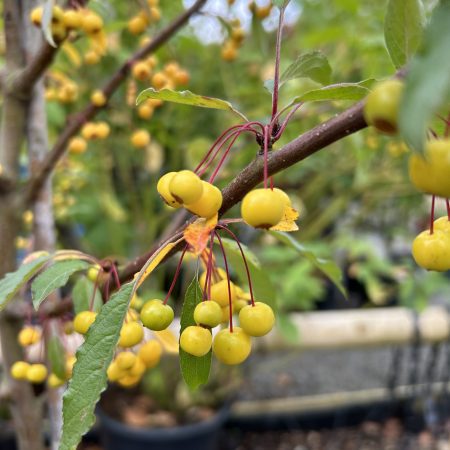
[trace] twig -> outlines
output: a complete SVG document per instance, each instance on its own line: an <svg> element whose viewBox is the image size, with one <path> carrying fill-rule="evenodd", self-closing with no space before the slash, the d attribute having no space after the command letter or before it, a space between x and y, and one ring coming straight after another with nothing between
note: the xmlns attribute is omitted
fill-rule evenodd
<svg viewBox="0 0 450 450"><path fill-rule="evenodd" d="M84 123L92 119L102 108L97 107L90 103L81 111L70 120L56 142L53 147L44 160L34 176L29 180L24 189L24 200L28 205L34 199L52 172L60 158L64 155L68 141L73 136L79 131ZM188 20L193 15L206 3L206 0L197 0L194 4L164 29L148 44L138 51L126 61L122 65L112 76L102 90L108 100L126 78L134 62L152 53L168 41Z"/></svg>

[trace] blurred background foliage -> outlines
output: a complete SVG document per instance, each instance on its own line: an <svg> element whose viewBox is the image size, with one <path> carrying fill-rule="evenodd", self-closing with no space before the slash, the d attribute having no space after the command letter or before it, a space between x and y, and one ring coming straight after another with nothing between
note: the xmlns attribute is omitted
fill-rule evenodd
<svg viewBox="0 0 450 450"><path fill-rule="evenodd" d="M264 233L236 225L239 236L260 259L263 269L272 282L282 311L401 304L421 308L435 291L443 289L445 279L439 274L427 274L415 268L410 255L410 244L413 236L424 227L427 220L428 199L416 192L408 181L406 169L408 150L400 141L379 136L373 130L364 130L329 147L275 177L275 184L287 191L300 213L299 230L294 236L318 255L339 262L350 295L347 301L308 261ZM106 121L111 127L110 136L104 140L90 141L84 154L68 154L59 165L54 178L54 203L60 246L78 248L100 257L115 257L121 263L148 250L157 240L174 215L157 196L156 182L163 173L184 168L193 169L214 140L228 127L237 123L234 116L226 112L169 104L155 108L153 116L146 120L139 118L134 102L137 93L149 86L149 82L129 80L113 97L98 119ZM273 76L276 10L272 10L267 18L261 19L250 13L247 0L236 0L231 7L225 0L210 0L204 12L157 53L157 71L173 60L189 72L190 78L187 88L193 92L229 100L251 119L268 120L272 99L262 84ZM282 69L288 66L301 52L318 49L326 55L333 70L332 82L356 82L369 78L385 79L395 73L383 40L383 24L386 2L363 2L356 0L292 0L288 11L282 51ZM140 1L95 0L89 3L105 20L108 40L107 53L97 65L85 65L81 59L88 49L86 38L72 42L72 51L59 52L53 71L62 73L77 85L78 96L75 102L65 103L49 100L47 108L51 142L55 140L72 114L88 103L93 90L101 87L121 63L138 48L144 36L151 37L193 1L161 2L162 19L142 36L133 36L127 29L127 21L141 9ZM276 148L349 106L348 102L318 102L300 108ZM244 135L237 143L218 180L221 188L256 155L258 145ZM237 18L247 33L234 61L225 61L220 55ZM158 270L147 286L148 293L167 290L176 260ZM295 80L282 87L281 105L311 87L312 81ZM130 144L130 134L141 127L151 132L151 143L138 150ZM193 261L181 280L186 284L196 268ZM26 226L19 247L27 245ZM237 217L240 211L235 208L227 215ZM257 1L258 6L264 7L268 2ZM430 9L435 2L429 1L425 5ZM46 84L52 85L51 75Z"/></svg>

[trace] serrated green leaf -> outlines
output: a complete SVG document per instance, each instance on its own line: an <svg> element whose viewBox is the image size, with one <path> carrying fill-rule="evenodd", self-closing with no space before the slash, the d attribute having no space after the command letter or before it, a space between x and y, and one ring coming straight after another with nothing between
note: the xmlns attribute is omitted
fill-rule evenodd
<svg viewBox="0 0 450 450"><path fill-rule="evenodd" d="M207 354L201 357L197 357L189 354L180 347L179 352L181 373L188 387L193 390L197 389L200 385L205 384L208 380L210 372L212 355L211 351ZM196 325L193 315L196 305L202 301L202 292L199 284L197 278L194 278L187 289L183 305L180 321L180 336L184 329L190 326Z"/></svg>
<svg viewBox="0 0 450 450"><path fill-rule="evenodd" d="M53 39L52 30L52 22L53 12L54 0L47 0L44 6L43 11L41 23L41 28L45 37L45 38L50 45L56 48L57 46Z"/></svg>
<svg viewBox="0 0 450 450"><path fill-rule="evenodd" d="M274 287L264 268L262 268L255 254L246 246L241 244L243 250L246 258L250 273L255 299L257 301L261 301L269 305L276 311L276 292ZM222 238L227 257L231 264L241 284L247 284L247 277L244 263L237 243L233 240L226 238Z"/></svg>
<svg viewBox="0 0 450 450"><path fill-rule="evenodd" d="M28 263L21 265L17 271L6 274L4 278L0 280L0 312L14 296L20 288L34 276L51 257L48 255L43 255Z"/></svg>
<svg viewBox="0 0 450 450"><path fill-rule="evenodd" d="M303 102L316 101L345 100L359 100L365 97L370 91L367 87L359 83L341 83L323 87L323 88L308 91L294 99L291 104L295 104Z"/></svg>
<svg viewBox="0 0 450 450"><path fill-rule="evenodd" d="M34 308L37 310L42 302L53 291L65 285L72 274L78 271L85 270L90 267L90 264L85 261L75 259L71 260L57 261L41 273L33 282L31 288Z"/></svg>
<svg viewBox="0 0 450 450"><path fill-rule="evenodd" d="M320 84L325 85L330 83L332 70L326 57L321 51L312 51L300 55L283 73L280 78L280 85L290 80L298 78L308 78Z"/></svg>
<svg viewBox="0 0 450 450"><path fill-rule="evenodd" d="M396 68L400 68L406 64L419 47L422 37L425 18L422 4L420 0L389 0L384 25L384 33L387 50L393 63Z"/></svg>
<svg viewBox="0 0 450 450"><path fill-rule="evenodd" d="M76 355L77 360L73 369L73 375L63 398L63 420L62 435L59 450L75 450L83 435L91 428L95 421L94 408L107 384L107 378L106 371L112 360L119 337L120 330L129 304L134 282L125 285L104 305L85 337L85 341L79 348Z"/></svg>
<svg viewBox="0 0 450 450"><path fill-rule="evenodd" d="M346 299L347 297L347 292L342 282L342 272L338 265L333 261L319 258L313 253L287 233L279 232L272 232L270 233L281 242L296 250L332 281Z"/></svg>
<svg viewBox="0 0 450 450"><path fill-rule="evenodd" d="M430 23L425 32L421 52L412 61L406 79L404 93L399 112L399 127L401 136L410 147L416 151L422 152L428 126L431 119L440 107L450 103L450 60L449 56L450 40L450 1L446 0L434 9Z"/></svg>
<svg viewBox="0 0 450 450"><path fill-rule="evenodd" d="M72 301L74 308L75 315L82 311L90 310L90 307L95 284L92 281L85 277L80 277L76 282L72 290ZM96 289L95 296L92 306L92 311L99 312L103 304L102 297L100 291L100 289Z"/></svg>
<svg viewBox="0 0 450 450"><path fill-rule="evenodd" d="M47 353L50 364L51 370L56 376L62 380L66 378L66 371L65 350L58 336L51 336L47 344Z"/></svg>
<svg viewBox="0 0 450 450"><path fill-rule="evenodd" d="M140 105L144 101L148 99L159 99L165 101L182 104L207 108L231 111L238 115L245 120L247 120L245 116L233 107L233 105L229 102L221 99L203 96L201 95L195 94L188 90L182 91L176 91L168 89L157 90L153 88L148 88L141 92L136 99L136 105Z"/></svg>
<svg viewBox="0 0 450 450"><path fill-rule="evenodd" d="M287 342L292 343L298 343L299 339L299 332L297 328L288 315L279 313L277 316L277 327L283 337Z"/></svg>

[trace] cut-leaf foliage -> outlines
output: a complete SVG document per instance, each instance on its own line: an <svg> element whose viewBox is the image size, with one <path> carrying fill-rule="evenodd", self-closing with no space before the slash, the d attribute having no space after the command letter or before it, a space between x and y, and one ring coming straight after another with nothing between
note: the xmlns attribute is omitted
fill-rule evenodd
<svg viewBox="0 0 450 450"><path fill-rule="evenodd" d="M404 66L410 59L417 50L421 41L422 37L425 20L423 8L422 4L420 0L389 0L386 13L384 27L384 31L386 46L393 64L397 68Z"/></svg>
<svg viewBox="0 0 450 450"><path fill-rule="evenodd" d="M376 80L370 79L372 80L365 80L359 83L343 83L326 86L325 87L308 91L297 97L291 102L292 105L299 103L318 101L347 100L357 101L363 98L370 92L369 87Z"/></svg>
<svg viewBox="0 0 450 450"><path fill-rule="evenodd" d="M212 351L201 357L193 356L186 352L180 347L179 351L180 357L180 365L182 376L189 388L193 390L204 384L208 381L211 365ZM180 319L180 336L184 329L190 326L196 325L193 315L196 305L202 301L202 292L196 276L187 289Z"/></svg>
<svg viewBox="0 0 450 450"><path fill-rule="evenodd" d="M404 140L413 150L422 152L426 134L426 130L434 114L438 111L440 107L450 102L450 59L449 55L450 41L450 1L446 0L441 2L433 12L431 20L425 32L421 50L412 61L407 74L403 98L400 106L399 123L400 132Z"/></svg>
<svg viewBox="0 0 450 450"><path fill-rule="evenodd" d="M48 342L47 347L47 351L48 357L50 364L51 370L58 378L62 379L66 379L66 371L65 350L58 336L51 336Z"/></svg>
<svg viewBox="0 0 450 450"><path fill-rule="evenodd" d="M112 360L119 337L120 330L127 310L133 287L133 283L128 283L121 288L103 307L88 332L83 343L77 352L76 356L77 360L74 366L72 378L63 398L63 424L61 442L58 450L72 450L76 448L84 434L91 428L95 421L94 409L102 391L106 388L107 382L106 371Z"/></svg>
<svg viewBox="0 0 450 450"><path fill-rule="evenodd" d="M36 310L37 310L44 299L53 291L65 285L72 274L78 271L85 270L90 267L90 264L85 261L79 260L69 260L65 261L58 261L53 264L42 272L33 282L31 288L33 300L33 304Z"/></svg>
<svg viewBox="0 0 450 450"><path fill-rule="evenodd" d="M136 102L137 106L147 99L159 99L165 101L182 104L207 108L232 111L241 117L246 118L237 110L236 110L230 102L221 99L204 96L192 93L193 92L187 90L183 91L176 91L168 89L157 90L153 88L147 88L138 95Z"/></svg>
<svg viewBox="0 0 450 450"><path fill-rule="evenodd" d="M241 244L246 258L250 273L255 299L257 301L261 301L270 305L276 311L276 291L271 281L266 272L261 266L256 256L245 245ZM226 238L221 238L226 251L226 255L238 278L241 284L247 284L247 277L244 263L237 243L233 240Z"/></svg>
<svg viewBox="0 0 450 450"><path fill-rule="evenodd" d="M20 288L34 276L51 257L48 255L43 255L27 263L21 265L17 271L7 274L4 278L0 280L0 312L14 296Z"/></svg>
<svg viewBox="0 0 450 450"><path fill-rule="evenodd" d="M296 250L297 251L332 281L342 294L347 298L347 293L342 281L342 272L338 265L335 262L318 257L290 235L286 233L278 232L272 232L270 233L281 242Z"/></svg>
<svg viewBox="0 0 450 450"><path fill-rule="evenodd" d="M103 304L100 289L96 289L95 295L93 301L92 300L94 293L95 284L92 281L85 277L80 277L76 282L73 288L72 293L72 301L74 308L75 314L78 314L79 312L89 310L92 302L92 311L99 312Z"/></svg>
<svg viewBox="0 0 450 450"><path fill-rule="evenodd" d="M283 73L280 78L280 83L284 83L290 80L298 78L308 78L323 85L330 84L332 70L325 55L319 51L312 51L300 55Z"/></svg>
<svg viewBox="0 0 450 450"><path fill-rule="evenodd" d="M41 27L45 38L50 45L56 48L57 46L53 39L52 30L52 22L53 12L54 0L47 0L44 6L43 11L41 23Z"/></svg>

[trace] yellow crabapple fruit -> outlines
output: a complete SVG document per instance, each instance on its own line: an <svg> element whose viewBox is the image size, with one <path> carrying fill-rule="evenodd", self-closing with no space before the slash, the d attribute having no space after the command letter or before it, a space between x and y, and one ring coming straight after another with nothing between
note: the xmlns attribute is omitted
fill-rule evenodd
<svg viewBox="0 0 450 450"><path fill-rule="evenodd" d="M141 16L135 16L128 21L127 27L129 32L134 35L142 34L146 29L148 24L146 20Z"/></svg>
<svg viewBox="0 0 450 450"><path fill-rule="evenodd" d="M43 9L42 5L37 7L33 8L30 13L30 21L36 26L40 26L42 21Z"/></svg>
<svg viewBox="0 0 450 450"><path fill-rule="evenodd" d="M41 364L31 364L27 372L27 380L32 383L34 384L38 384L43 382L46 378L48 373L48 371L45 365Z"/></svg>
<svg viewBox="0 0 450 450"><path fill-rule="evenodd" d="M97 64L100 60L101 59L101 55L97 52L93 50L90 50L86 52L84 56L84 62L88 65L93 65Z"/></svg>
<svg viewBox="0 0 450 450"><path fill-rule="evenodd" d="M153 76L151 80L151 83L155 89L160 89L164 88L167 84L168 80L167 76L162 72L156 72Z"/></svg>
<svg viewBox="0 0 450 450"><path fill-rule="evenodd" d="M128 388L133 387L138 384L142 377L138 376L124 375L126 376L120 377L117 381L117 382L121 387Z"/></svg>
<svg viewBox="0 0 450 450"><path fill-rule="evenodd" d="M92 324L95 320L97 315L97 313L92 311L82 311L77 314L74 319L74 330L79 333L84 335L85 334L86 334Z"/></svg>
<svg viewBox="0 0 450 450"><path fill-rule="evenodd" d="M24 361L17 361L11 366L10 373L12 378L19 380L26 380L27 378L27 374L30 367L30 364Z"/></svg>
<svg viewBox="0 0 450 450"><path fill-rule="evenodd" d="M77 29L81 27L83 19L81 13L77 10L73 9L69 9L65 11L64 10L63 18L63 22L66 28L71 29Z"/></svg>
<svg viewBox="0 0 450 450"><path fill-rule="evenodd" d="M434 221L434 230L439 230L445 232L449 237L450 235L450 221L447 215L439 218Z"/></svg>
<svg viewBox="0 0 450 450"><path fill-rule="evenodd" d="M212 300L218 303L222 307L229 306L229 298L228 283L227 279L225 279L211 285L210 295ZM231 301L232 303L237 299L236 291L234 283L230 281L230 287Z"/></svg>
<svg viewBox="0 0 450 450"><path fill-rule="evenodd" d="M137 61L132 67L132 76L136 79L140 81L143 81L148 80L151 74L151 69L148 64L144 61Z"/></svg>
<svg viewBox="0 0 450 450"><path fill-rule="evenodd" d="M141 310L140 315L141 320L144 325L148 328L154 331L160 331L165 329L172 323L174 316L174 311L169 305L165 304L159 299L155 299L149 301L145 303Z"/></svg>
<svg viewBox="0 0 450 450"><path fill-rule="evenodd" d="M412 252L414 259L419 266L427 270L442 271L450 270L450 237L444 232L440 230L435 230L433 234L432 234L427 230L419 234L414 240L412 246Z"/></svg>
<svg viewBox="0 0 450 450"><path fill-rule="evenodd" d="M397 132L397 127L399 106L403 90L403 82L398 79L390 79L382 82L376 85L372 91L368 95L365 102L363 113L367 124L373 126L378 130L387 134L393 134Z"/></svg>
<svg viewBox="0 0 450 450"><path fill-rule="evenodd" d="M159 194L162 198L166 204L174 208L178 208L182 206L181 203L177 202L170 192L169 187L170 182L177 172L169 172L162 176L159 180L157 184L157 190Z"/></svg>
<svg viewBox="0 0 450 450"><path fill-rule="evenodd" d="M212 336L210 330L199 326L189 326L182 331L180 338L180 347L186 352L194 356L200 357L206 355L210 351L212 343Z"/></svg>
<svg viewBox="0 0 450 450"><path fill-rule="evenodd" d="M91 101L95 106L100 107L104 106L106 103L106 97L104 93L100 90L96 90L92 93L91 97Z"/></svg>
<svg viewBox="0 0 450 450"><path fill-rule="evenodd" d="M237 57L238 53L236 45L233 41L227 41L224 45L221 51L221 56L223 60L229 62L234 61Z"/></svg>
<svg viewBox="0 0 450 450"><path fill-rule="evenodd" d="M222 321L222 310L220 306L217 302L211 301L203 301L196 305L194 312L194 318L195 322L199 325L205 326L213 328L219 325Z"/></svg>
<svg viewBox="0 0 450 450"><path fill-rule="evenodd" d="M98 33L102 29L103 25L103 20L100 16L95 13L91 11L88 11L83 17L82 23L81 25L83 30L86 34L90 34L90 35Z"/></svg>
<svg viewBox="0 0 450 450"><path fill-rule="evenodd" d="M97 278L98 278L99 272L101 268L99 265L95 265L95 266L90 267L87 272L87 277L90 281L95 282L96 282Z"/></svg>
<svg viewBox="0 0 450 450"><path fill-rule="evenodd" d="M143 104L138 107L138 116L142 119L149 119L153 116L154 110L154 108L149 104Z"/></svg>
<svg viewBox="0 0 450 450"><path fill-rule="evenodd" d="M120 332L120 336L118 344L119 346L127 348L132 347L140 343L144 336L144 331L142 325L138 322L130 322L128 323L124 323Z"/></svg>
<svg viewBox="0 0 450 450"><path fill-rule="evenodd" d="M234 327L232 332L228 329L223 329L216 334L213 340L212 348L217 359L225 364L232 365L240 364L248 357L251 351L251 339L240 327Z"/></svg>
<svg viewBox="0 0 450 450"><path fill-rule="evenodd" d="M241 216L247 224L257 228L269 228L279 223L283 216L285 208L283 201L280 194L270 189L255 189L246 194L241 205Z"/></svg>
<svg viewBox="0 0 450 450"><path fill-rule="evenodd" d="M41 337L41 332L37 328L29 326L25 326L19 333L18 337L18 341L21 346L26 347L34 344L40 341Z"/></svg>
<svg viewBox="0 0 450 450"><path fill-rule="evenodd" d="M135 361L132 367L129 369L128 374L131 376L135 376L142 377L147 368L145 364L141 359L140 357L136 357Z"/></svg>
<svg viewBox="0 0 450 450"><path fill-rule="evenodd" d="M182 69L175 73L174 80L177 86L178 85L184 86L188 84L190 80L190 76L188 71Z"/></svg>
<svg viewBox="0 0 450 450"><path fill-rule="evenodd" d="M47 381L48 386L51 388L57 388L62 386L65 384L65 380L59 378L56 374L52 373L51 373L48 378Z"/></svg>
<svg viewBox="0 0 450 450"><path fill-rule="evenodd" d="M282 190L278 188L274 188L273 191L279 195L282 200L284 206L287 207L291 207L291 201L288 195Z"/></svg>
<svg viewBox="0 0 450 450"><path fill-rule="evenodd" d="M151 368L156 366L159 362L161 358L162 352L162 347L158 340L153 339L146 342L139 348L138 352L138 356L143 362L147 368Z"/></svg>
<svg viewBox="0 0 450 450"><path fill-rule="evenodd" d="M209 218L215 215L219 210L222 204L222 194L220 190L215 186L208 182L202 181L203 190L201 195L199 199L193 203L189 203L185 204L185 208L194 214L200 217Z"/></svg>
<svg viewBox="0 0 450 450"><path fill-rule="evenodd" d="M183 204L191 204L197 202L201 197L203 190L202 180L193 172L188 170L183 170L176 173L171 179L169 183L169 191L176 201Z"/></svg>
<svg viewBox="0 0 450 450"><path fill-rule="evenodd" d="M97 126L95 123L91 122L86 122L81 129L81 134L84 139L89 140L95 139L98 137L97 132Z"/></svg>
<svg viewBox="0 0 450 450"><path fill-rule="evenodd" d="M140 129L141 130L137 130L131 135L130 140L132 145L136 148L143 148L147 146L150 142L151 137L147 130Z"/></svg>
<svg viewBox="0 0 450 450"><path fill-rule="evenodd" d="M96 124L96 134L99 139L105 139L110 133L110 128L109 126L106 122L102 121L101 121Z"/></svg>
<svg viewBox="0 0 450 450"><path fill-rule="evenodd" d="M87 148L87 145L86 140L81 137L77 136L74 136L69 142L68 147L68 151L73 154L81 154L85 152Z"/></svg>
<svg viewBox="0 0 450 450"><path fill-rule="evenodd" d="M135 362L137 357L133 352L129 351L125 351L120 353L116 356L115 361L117 365L120 370L125 371L129 369L133 366Z"/></svg>
<svg viewBox="0 0 450 450"><path fill-rule="evenodd" d="M239 322L240 326L248 335L257 337L266 335L272 329L275 322L275 317L272 308L267 304L260 302L255 302L254 306L250 305L244 306L239 313Z"/></svg>
<svg viewBox="0 0 450 450"><path fill-rule="evenodd" d="M114 382L118 381L120 378L126 375L126 371L120 369L116 361L112 361L107 370L107 377L109 381Z"/></svg>

